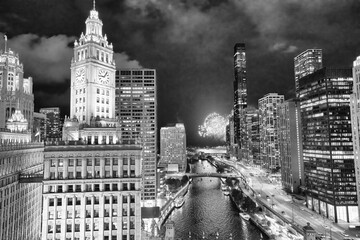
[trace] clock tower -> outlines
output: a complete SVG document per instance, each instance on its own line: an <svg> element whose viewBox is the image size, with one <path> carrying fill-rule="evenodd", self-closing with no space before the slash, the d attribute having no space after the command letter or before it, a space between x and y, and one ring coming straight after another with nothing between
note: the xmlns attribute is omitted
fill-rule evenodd
<svg viewBox="0 0 360 240"><path fill-rule="evenodd" d="M113 45L108 43L107 36L102 34L102 28L103 24L99 17L94 5L93 9L90 11L90 15L86 21L86 30L85 34L81 33L79 40L74 42L74 56L71 62L71 102L70 117L76 117L80 123L85 123L90 124L91 118L115 118L115 73L116 69L113 54Z"/></svg>

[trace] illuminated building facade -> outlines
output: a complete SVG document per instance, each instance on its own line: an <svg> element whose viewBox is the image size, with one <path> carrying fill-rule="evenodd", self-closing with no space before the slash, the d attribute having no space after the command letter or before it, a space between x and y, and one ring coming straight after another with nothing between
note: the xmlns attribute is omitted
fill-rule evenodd
<svg viewBox="0 0 360 240"><path fill-rule="evenodd" d="M305 183L307 202L307 207L336 222L359 222L356 185L353 148L352 141L352 134L350 110L350 95L352 92L353 84L352 73L351 69L323 68L298 80L299 81L299 87L302 131L303 139L303 154Z"/></svg>
<svg viewBox="0 0 360 240"><path fill-rule="evenodd" d="M235 142L238 146L238 148L242 148L242 143L243 145L245 140L241 138L244 134L245 130L245 124L243 120L243 116L244 114L243 110L247 107L247 92L246 69L246 51L244 43L236 43L234 47L234 77L235 77L233 85L234 85L234 122Z"/></svg>
<svg viewBox="0 0 360 240"><path fill-rule="evenodd" d="M62 136L62 124L60 116L60 108L56 107L52 107L48 108L40 108L39 112L46 115L46 123L45 130L46 128L45 137L45 141L57 141L61 140Z"/></svg>
<svg viewBox="0 0 360 240"><path fill-rule="evenodd" d="M36 141L45 141L46 131L46 123L47 117L46 119L46 114L38 113L39 112L34 112L33 114L34 118L33 123L33 135L35 140L36 138Z"/></svg>
<svg viewBox="0 0 360 240"><path fill-rule="evenodd" d="M70 118L76 117L80 123L90 124L91 119L98 117L101 118L115 118L115 63L113 55L113 45L107 41L107 36L102 31L103 24L99 17L98 11L94 7L86 21L86 30L85 34L81 33L79 40L74 42L74 56L71 62L71 97Z"/></svg>
<svg viewBox="0 0 360 240"><path fill-rule="evenodd" d="M297 96L298 98L299 88L299 79L318 70L322 68L322 49L307 49L307 50L301 53L294 58L294 62L295 82L295 88Z"/></svg>
<svg viewBox="0 0 360 240"><path fill-rule="evenodd" d="M0 105L0 128L4 129L7 121L15 111L15 109L19 109L27 120L29 129L32 129L34 107L33 84L33 80L31 77L27 78L23 78L24 74L23 65L19 59L19 55L13 52L12 50L5 47L5 51L0 51L0 94L1 98ZM5 38L5 43L7 40Z"/></svg>
<svg viewBox="0 0 360 240"><path fill-rule="evenodd" d="M278 135L280 155L281 175L281 179L283 188L292 193L298 193L302 184L304 180L304 174L302 156L302 141L301 124L300 107L300 103L298 99L290 99L279 105L278 110Z"/></svg>
<svg viewBox="0 0 360 240"><path fill-rule="evenodd" d="M45 149L44 174L43 214L42 233L43 239L77 239L82 240L89 239L110 240L114 239L121 240L141 239L141 202L141 149L136 146L127 146L115 144L86 144L81 141L71 141L67 144L47 145Z"/></svg>
<svg viewBox="0 0 360 240"><path fill-rule="evenodd" d="M359 185L360 179L360 135L359 131L360 127L360 57L359 55L353 63L353 94L351 94L351 105L350 103L351 111L351 117L353 140L354 162L355 170L357 186L357 195L360 196L360 183ZM359 212L360 210L360 200L358 197L357 202L358 200ZM360 212L359 215L360 217Z"/></svg>
<svg viewBox="0 0 360 240"><path fill-rule="evenodd" d="M277 118L277 109L284 100L284 96L276 93L268 93L262 98L258 100L259 113L260 151L260 155L261 163L265 168L270 169L275 169L280 167L280 156L278 139Z"/></svg>
<svg viewBox="0 0 360 240"><path fill-rule="evenodd" d="M169 164L173 165L177 165L178 172L185 172L186 168L187 161L186 154L186 136L185 127L183 123L178 123L173 126L162 127L160 130L160 159L159 166L167 168L169 172Z"/></svg>
<svg viewBox="0 0 360 240"><path fill-rule="evenodd" d="M260 164L260 142L259 121L259 110L254 108L248 108L247 107L245 116L246 136L246 140L244 149L246 150L245 153L246 153L245 158L249 163L250 164Z"/></svg>
<svg viewBox="0 0 360 240"><path fill-rule="evenodd" d="M75 41L74 48L74 57L71 63L71 118L66 118L63 126L62 141L54 142L47 142L45 148L44 173L42 239L115 240L141 240L141 230L142 148L138 145L122 145L121 140L121 130L119 122L115 117L115 65L112 54L112 45L108 44L106 35L102 35L102 23L94 6L86 22L86 35L81 34L79 41Z"/></svg>
<svg viewBox="0 0 360 240"><path fill-rule="evenodd" d="M140 144L143 148L143 162L142 166L143 174L143 189L142 198L144 206L154 206L156 198L156 180L157 158L157 106L156 83L156 69L122 69L116 72L116 115L119 119L121 130L121 142L125 144Z"/></svg>
<svg viewBox="0 0 360 240"><path fill-rule="evenodd" d="M28 129L28 121L18 108L6 122L6 128L0 131L0 239L24 239L35 240L39 239L41 231L42 186L41 182L36 183L22 182L20 177L31 174L41 172L43 168L43 158L44 144L31 141L31 130Z"/></svg>

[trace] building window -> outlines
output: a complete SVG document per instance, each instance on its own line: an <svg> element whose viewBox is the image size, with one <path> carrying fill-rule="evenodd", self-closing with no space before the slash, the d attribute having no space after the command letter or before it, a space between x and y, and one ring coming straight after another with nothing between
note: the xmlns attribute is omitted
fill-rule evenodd
<svg viewBox="0 0 360 240"><path fill-rule="evenodd" d="M72 224L67 224L66 231L67 232L72 232Z"/></svg>
<svg viewBox="0 0 360 240"><path fill-rule="evenodd" d="M95 158L95 166L100 166L100 159L99 158Z"/></svg>
<svg viewBox="0 0 360 240"><path fill-rule="evenodd" d="M130 183L130 190L135 190L135 183Z"/></svg>
<svg viewBox="0 0 360 240"><path fill-rule="evenodd" d="M53 225L48 225L48 233L53 233L54 229L53 230Z"/></svg>
<svg viewBox="0 0 360 240"><path fill-rule="evenodd" d="M69 159L69 165L67 166L74 166L74 159Z"/></svg>
<svg viewBox="0 0 360 240"><path fill-rule="evenodd" d="M118 159L117 158L113 158L113 165L118 165Z"/></svg>
<svg viewBox="0 0 360 240"><path fill-rule="evenodd" d="M97 94L100 94L100 89L97 88Z"/></svg>
<svg viewBox="0 0 360 240"><path fill-rule="evenodd" d="M99 204L99 197L96 196L94 199L94 204Z"/></svg>
<svg viewBox="0 0 360 240"><path fill-rule="evenodd" d="M94 184L94 191L100 191L100 187L99 184Z"/></svg>
<svg viewBox="0 0 360 240"><path fill-rule="evenodd" d="M51 198L49 200L49 206L54 206L54 200L55 199Z"/></svg>
<svg viewBox="0 0 360 240"><path fill-rule="evenodd" d="M85 218L91 218L91 210L88 210L87 208Z"/></svg>
<svg viewBox="0 0 360 240"><path fill-rule="evenodd" d="M81 201L80 197L76 197L76 205L81 205Z"/></svg>
<svg viewBox="0 0 360 240"><path fill-rule="evenodd" d="M61 198L57 198L57 206L62 206L62 199Z"/></svg>
<svg viewBox="0 0 360 240"><path fill-rule="evenodd" d="M99 210L95 209L94 212L94 218L97 217L99 217Z"/></svg>
<svg viewBox="0 0 360 240"><path fill-rule="evenodd" d="M115 182L115 184L112 184L112 190L114 191L118 191L118 186Z"/></svg>
<svg viewBox="0 0 360 240"><path fill-rule="evenodd" d="M73 185L68 185L68 192L73 192Z"/></svg>
<svg viewBox="0 0 360 240"><path fill-rule="evenodd" d="M92 166L92 159L87 159L87 166Z"/></svg>
<svg viewBox="0 0 360 240"><path fill-rule="evenodd" d="M73 205L73 198L68 198L67 201L67 205L69 206Z"/></svg>
<svg viewBox="0 0 360 240"><path fill-rule="evenodd" d="M75 185L75 191L77 192L81 192L82 190L81 189L81 185Z"/></svg>
<svg viewBox="0 0 360 240"><path fill-rule="evenodd" d="M82 159L77 159L76 162L76 166L82 166Z"/></svg>
<svg viewBox="0 0 360 240"><path fill-rule="evenodd" d="M91 205L91 197L86 197L86 205Z"/></svg>
<svg viewBox="0 0 360 240"><path fill-rule="evenodd" d="M77 179L81 179L82 178L81 173L82 172L76 172L76 177Z"/></svg>
<svg viewBox="0 0 360 240"><path fill-rule="evenodd" d="M128 184L127 183L123 183L122 185L123 191L127 191L128 189Z"/></svg>
<svg viewBox="0 0 360 240"><path fill-rule="evenodd" d="M127 196L123 196L123 203L127 203L128 196L127 198Z"/></svg>
<svg viewBox="0 0 360 240"><path fill-rule="evenodd" d="M56 224L56 233L60 233L61 231L61 225L60 224Z"/></svg>
<svg viewBox="0 0 360 240"><path fill-rule="evenodd" d="M80 232L80 224L75 224L75 232Z"/></svg>
<svg viewBox="0 0 360 240"><path fill-rule="evenodd" d="M51 167L56 167L56 160L52 159L51 162Z"/></svg>
<svg viewBox="0 0 360 240"><path fill-rule="evenodd" d="M105 166L109 166L110 164L110 158L105 158Z"/></svg>

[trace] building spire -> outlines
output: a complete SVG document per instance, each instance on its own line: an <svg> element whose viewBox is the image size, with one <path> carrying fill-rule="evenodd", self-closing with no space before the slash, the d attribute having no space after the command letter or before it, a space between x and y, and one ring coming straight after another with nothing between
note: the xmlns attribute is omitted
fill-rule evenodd
<svg viewBox="0 0 360 240"><path fill-rule="evenodd" d="M97 10L95 8L95 0L93 0L93 10Z"/></svg>
<svg viewBox="0 0 360 240"><path fill-rule="evenodd" d="M5 54L7 50L7 38L6 34L4 34L5 48L4 46L5 50L4 48Z"/></svg>

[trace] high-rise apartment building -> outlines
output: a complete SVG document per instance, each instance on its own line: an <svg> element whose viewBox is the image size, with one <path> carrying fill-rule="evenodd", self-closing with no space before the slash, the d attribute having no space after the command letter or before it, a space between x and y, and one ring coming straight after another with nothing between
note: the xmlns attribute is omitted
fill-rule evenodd
<svg viewBox="0 0 360 240"><path fill-rule="evenodd" d="M259 113L260 137L260 158L263 166L268 169L275 169L280 167L280 156L278 139L277 118L277 109L284 100L284 96L277 93L268 93L262 98L258 100Z"/></svg>
<svg viewBox="0 0 360 240"><path fill-rule="evenodd" d="M278 106L278 136L280 155L281 175L281 179L283 188L292 193L297 193L300 191L300 187L304 181L304 176L302 156L302 139L301 124L300 107L300 103L298 99L292 99L284 102Z"/></svg>
<svg viewBox="0 0 360 240"><path fill-rule="evenodd" d="M46 115L46 123L45 130L46 128L45 137L45 141L60 141L62 137L62 124L60 116L60 108L58 107L50 107L48 108L40 108L39 112Z"/></svg>
<svg viewBox="0 0 360 240"><path fill-rule="evenodd" d="M185 127L183 123L178 123L173 126L162 127L160 130L160 157L159 166L166 168L169 172L171 166L177 165L174 167L180 172L185 172L187 164L186 147L186 136Z"/></svg>
<svg viewBox="0 0 360 240"><path fill-rule="evenodd" d="M359 222L359 215L357 197L352 136L350 109L350 96L353 86L352 72L350 69L323 68L315 72L299 79L299 87L301 118L301 122L303 134L303 154L305 183L307 202L307 207L336 222Z"/></svg>
<svg viewBox="0 0 360 240"><path fill-rule="evenodd" d="M322 68L322 50L320 49L307 49L307 50L301 53L294 58L294 62L295 82L295 88L297 97L298 97L299 89L299 79L318 70Z"/></svg>
<svg viewBox="0 0 360 240"><path fill-rule="evenodd" d="M0 51L0 93L1 97L0 106L0 128L5 129L7 119L9 119L15 111L17 109L21 110L28 123L30 129L32 129L32 125L34 108L33 81L31 77L27 78L23 78L24 74L23 65L19 59L19 55L10 49L5 48L5 51Z"/></svg>
<svg viewBox="0 0 360 240"><path fill-rule="evenodd" d="M237 146L238 144L238 149L243 147L241 145L245 143L245 139L240 138L244 135L245 129L245 125L243 116L244 114L243 110L247 107L247 92L246 69L246 58L245 43L236 43L234 47L234 84L233 82L234 88L234 123L235 139Z"/></svg>
<svg viewBox="0 0 360 240"><path fill-rule="evenodd" d="M121 130L119 122L115 117L115 63L113 57L112 44L108 44L107 37L102 32L102 23L95 5L86 21L86 31L74 45L74 57L71 63L71 118L65 119L63 128L62 141L55 143L50 142L45 146L42 239L75 239L84 240L88 239L109 240L141 240L141 200L142 178L142 149L138 144L127 145L121 144Z"/></svg>
<svg viewBox="0 0 360 240"><path fill-rule="evenodd" d="M44 144L31 141L31 130L28 129L28 123L26 119L19 109L16 109L10 118L6 122L6 128L0 131L0 239L7 239L9 240L22 239L36 240L40 238L41 230L42 187L41 179L37 182L31 182L31 175L42 171L43 167L43 158Z"/></svg>
<svg viewBox="0 0 360 240"><path fill-rule="evenodd" d="M351 114L352 132L353 140L354 162L356 178L356 182L359 183L360 181L360 135L359 131L360 127L360 57L359 55L353 63L353 94L351 94L351 101L350 105L351 109ZM357 188L357 195L360 196L360 184L356 184ZM360 198L357 199L358 205L359 212L360 210ZM359 214L360 217L360 211Z"/></svg>
<svg viewBox="0 0 360 240"><path fill-rule="evenodd" d="M259 121L259 110L254 108L247 108L246 111L245 115L245 119L246 133L245 131L246 136L246 140L244 148L245 152L244 150L245 155L244 156L246 160L250 164L259 164L260 158L260 142Z"/></svg>
<svg viewBox="0 0 360 240"><path fill-rule="evenodd" d="M143 187L142 198L144 206L154 206L156 197L156 179L157 157L157 106L156 83L156 70L152 69L122 69L116 72L116 115L119 119L121 131L121 142L127 144L140 144L143 148L143 161L142 165L143 175Z"/></svg>

